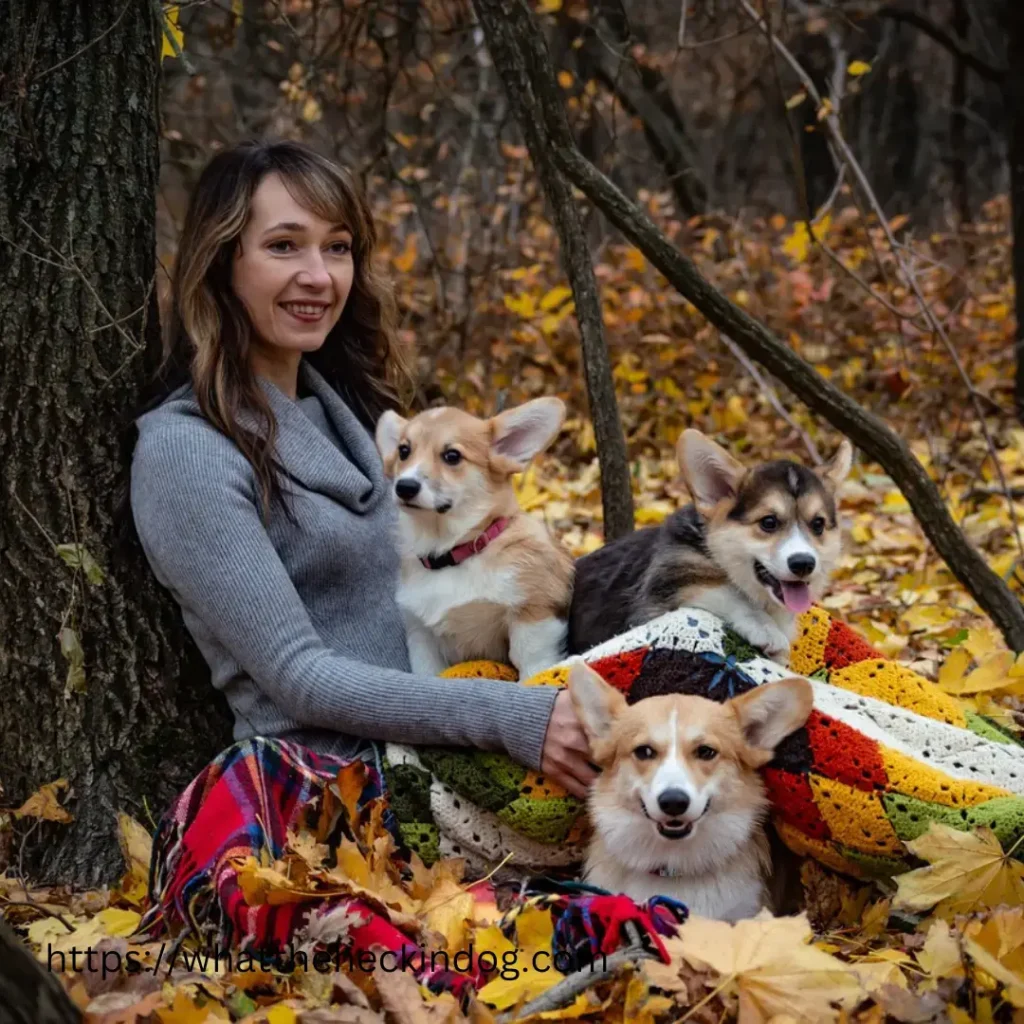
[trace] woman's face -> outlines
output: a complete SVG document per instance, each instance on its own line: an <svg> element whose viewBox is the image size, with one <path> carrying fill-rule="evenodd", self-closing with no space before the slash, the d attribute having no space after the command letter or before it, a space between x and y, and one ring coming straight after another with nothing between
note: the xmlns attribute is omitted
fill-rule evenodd
<svg viewBox="0 0 1024 1024"><path fill-rule="evenodd" d="M318 350L341 316L352 285L354 270L351 233L343 224L330 224L297 203L278 174L270 174L259 184L253 196L250 217L240 237L232 272L232 287L248 312L255 333L254 344L265 350L261 355L273 357Z"/></svg>

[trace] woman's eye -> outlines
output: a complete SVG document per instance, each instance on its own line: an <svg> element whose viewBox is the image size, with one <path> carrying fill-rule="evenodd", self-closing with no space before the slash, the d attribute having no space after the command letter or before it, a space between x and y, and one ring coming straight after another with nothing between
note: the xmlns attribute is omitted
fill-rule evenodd
<svg viewBox="0 0 1024 1024"><path fill-rule="evenodd" d="M810 526L813 533L819 537L824 531L826 523L824 517L818 516L811 521Z"/></svg>
<svg viewBox="0 0 1024 1024"><path fill-rule="evenodd" d="M405 461L411 453L411 449L409 444L404 442L399 445L397 450L400 460Z"/></svg>
<svg viewBox="0 0 1024 1024"><path fill-rule="evenodd" d="M718 756L718 751L713 747L706 745L700 745L695 752L695 756L702 761L708 761L712 760Z"/></svg>
<svg viewBox="0 0 1024 1024"><path fill-rule="evenodd" d="M289 240L280 240L269 243L268 248L273 252L277 254L283 254L290 251L293 247L293 243Z"/></svg>
<svg viewBox="0 0 1024 1024"><path fill-rule="evenodd" d="M649 760L655 757L655 751L650 745L641 745L634 749L633 754L639 760Z"/></svg>
<svg viewBox="0 0 1024 1024"><path fill-rule="evenodd" d="M462 460L462 456L460 452L454 449L446 449L442 454L442 458L445 463L450 466L456 465Z"/></svg>
<svg viewBox="0 0 1024 1024"><path fill-rule="evenodd" d="M349 242L336 242L331 244L330 251L335 255L346 255L350 253L352 249L352 244Z"/></svg>
<svg viewBox="0 0 1024 1024"><path fill-rule="evenodd" d="M771 533L776 531L779 525L777 517L773 515L766 515L760 521L760 526L763 531L767 533Z"/></svg>

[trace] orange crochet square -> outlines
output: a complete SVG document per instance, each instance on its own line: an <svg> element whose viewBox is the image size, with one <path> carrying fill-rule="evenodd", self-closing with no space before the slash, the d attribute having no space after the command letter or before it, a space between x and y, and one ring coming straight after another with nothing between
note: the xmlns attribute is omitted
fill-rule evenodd
<svg viewBox="0 0 1024 1024"><path fill-rule="evenodd" d="M967 721L959 704L954 698L942 692L937 685L903 665L885 659L862 662L829 672L829 684L866 696L870 696L927 717L963 728Z"/></svg>
<svg viewBox="0 0 1024 1024"><path fill-rule="evenodd" d="M819 777L811 773L810 782L816 804L834 839L845 846L868 854L903 856L905 851L887 816L879 794L874 792L869 793L833 780Z"/></svg>
<svg viewBox="0 0 1024 1024"><path fill-rule="evenodd" d="M641 647L636 649L604 657L589 663L591 668L604 678L611 685L627 693L639 674L649 649L648 647Z"/></svg>
<svg viewBox="0 0 1024 1024"><path fill-rule="evenodd" d="M791 670L802 675L810 675L825 665L824 657L827 639L830 631L831 619L827 612L819 608L813 608L797 617L795 638L790 648L789 666Z"/></svg>
<svg viewBox="0 0 1024 1024"><path fill-rule="evenodd" d="M862 661L877 660L884 656L874 648L858 633L845 623L839 620L832 620L824 654L825 664L830 670L843 668Z"/></svg>
<svg viewBox="0 0 1024 1024"><path fill-rule="evenodd" d="M860 878L864 878L864 873L860 866L842 856L831 844L811 838L785 822L776 820L775 826L780 838L791 850L801 856L808 856L835 870Z"/></svg>
<svg viewBox="0 0 1024 1024"><path fill-rule="evenodd" d="M925 801L956 808L971 807L994 798L1012 796L1011 792L1003 788L967 780L954 779L939 770L885 746L879 746L889 783L889 790Z"/></svg>
<svg viewBox="0 0 1024 1024"><path fill-rule="evenodd" d="M878 743L842 722L813 710L807 722L807 734L812 753L813 769L821 775L867 791L886 788L887 780L882 762Z"/></svg>

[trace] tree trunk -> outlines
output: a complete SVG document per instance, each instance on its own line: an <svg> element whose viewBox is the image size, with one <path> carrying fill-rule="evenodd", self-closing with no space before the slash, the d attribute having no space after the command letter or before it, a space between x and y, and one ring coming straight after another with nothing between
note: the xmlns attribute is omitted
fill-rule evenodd
<svg viewBox="0 0 1024 1024"><path fill-rule="evenodd" d="M1008 152L1010 176L1011 220L1013 243L1013 267L1016 301L1016 353L1015 406L1018 419L1024 424L1024 8L1018 0L1005 0L1005 10L1007 34L1007 66L1005 92L1008 133Z"/></svg>
<svg viewBox="0 0 1024 1024"><path fill-rule="evenodd" d="M667 239L641 208L627 198L609 179L581 156L572 136L543 37L525 0L473 0L483 23L493 27L498 44L496 62L511 67L516 87L531 111L533 130L548 159L626 236L686 299L745 352L787 386L805 404L846 435L872 459L880 463L905 496L926 535L958 579L1000 629L1012 650L1024 652L1024 607L963 534L949 513L935 484L905 442L878 417L860 406L702 277L695 265Z"/></svg>
<svg viewBox="0 0 1024 1024"><path fill-rule="evenodd" d="M488 43L489 52L503 80L510 106L521 128L550 209L560 243L561 260L572 289L581 336L584 371L600 467L605 540L612 540L631 532L634 527L631 481L624 435L619 415L605 337L600 297L579 209L575 204L570 185L552 160L538 109L528 87L524 88L526 73L516 59L515 42L507 37L507 28L493 4L477 2L475 6Z"/></svg>
<svg viewBox="0 0 1024 1024"><path fill-rule="evenodd" d="M48 879L92 886L115 878L121 868L115 834L117 810L149 822L143 801L156 816L211 755L229 740L224 709L193 660L174 603L159 588L138 552L116 554L115 506L129 475L120 435L159 356L154 227L158 160L159 31L154 5L145 0L7 0L0 38L0 262L5 271L0 295L0 637L0 774L7 804L16 806L42 784L66 777L71 825L42 824L26 847L25 868Z"/></svg>

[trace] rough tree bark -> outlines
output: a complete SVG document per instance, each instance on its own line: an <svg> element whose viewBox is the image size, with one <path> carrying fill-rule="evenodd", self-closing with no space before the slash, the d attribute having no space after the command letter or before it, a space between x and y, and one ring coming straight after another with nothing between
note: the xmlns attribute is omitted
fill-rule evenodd
<svg viewBox="0 0 1024 1024"><path fill-rule="evenodd" d="M579 153L570 129L543 35L524 0L474 0L475 7L488 32L492 56L505 78L508 91L518 93L523 107L531 113L533 128L552 163L645 255L667 280L713 324L792 391L802 402L847 436L872 459L880 463L901 490L928 537L951 570L1000 629L1013 650L1024 651L1024 607L963 534L950 515L937 488L904 441L881 420L830 383L760 323L731 302L702 276L693 263L672 245L645 213Z"/></svg>
<svg viewBox="0 0 1024 1024"><path fill-rule="evenodd" d="M572 289L581 336L584 372L600 467L605 539L611 540L631 532L634 527L633 503L626 445L618 410L604 330L600 297L580 213L573 199L571 187L552 161L544 129L539 120L539 113L528 92L521 89L520 76L505 57L507 46L502 37L505 28L495 22L493 5L480 3L477 9L493 59L502 77L511 108L521 128L549 206L559 238L562 263Z"/></svg>
<svg viewBox="0 0 1024 1024"><path fill-rule="evenodd" d="M1024 424L1024 6L1017 0L1005 0L1005 14L1008 66L1005 82L1005 103L1008 126L1008 155L1010 175L1011 219L1013 242L1013 269L1015 286L1017 327L1016 341L1015 407L1018 420Z"/></svg>
<svg viewBox="0 0 1024 1024"><path fill-rule="evenodd" d="M158 157L159 33L154 3L116 0L6 0L0 42L0 265L0 490L0 773L7 802L15 807L40 785L65 777L73 823L35 828L23 862L33 875L90 886L114 879L122 869L114 828L120 808L147 822L143 798L156 816L208 758L230 740L225 710L191 655L178 613L137 553L117 558L115 508L129 468L120 447L121 431L159 354L154 228Z"/></svg>

